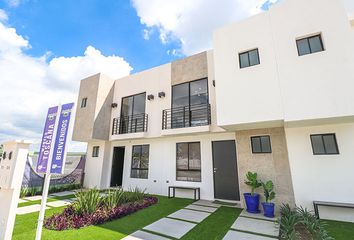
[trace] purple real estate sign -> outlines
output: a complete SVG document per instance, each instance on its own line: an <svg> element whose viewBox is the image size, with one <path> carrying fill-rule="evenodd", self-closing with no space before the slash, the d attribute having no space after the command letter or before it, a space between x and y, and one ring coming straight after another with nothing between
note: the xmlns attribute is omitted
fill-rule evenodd
<svg viewBox="0 0 354 240"><path fill-rule="evenodd" d="M42 139L40 149L37 165L36 170L40 173L45 173L47 170L47 166L50 153L51 149L51 146L53 138L55 126L56 119L58 111L58 106L56 106L48 109L47 117L45 123Z"/></svg>
<svg viewBox="0 0 354 240"><path fill-rule="evenodd" d="M72 110L74 105L74 103L70 103L68 104L64 104L61 109L57 130L53 152L53 155L51 169L51 173L58 174L63 174L64 170L65 158L65 149L66 145L69 126L71 115Z"/></svg>

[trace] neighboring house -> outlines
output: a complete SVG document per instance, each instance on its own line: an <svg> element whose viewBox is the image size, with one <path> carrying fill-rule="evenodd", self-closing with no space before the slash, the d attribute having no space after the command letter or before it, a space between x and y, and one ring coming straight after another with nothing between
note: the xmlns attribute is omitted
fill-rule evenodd
<svg viewBox="0 0 354 240"><path fill-rule="evenodd" d="M266 12L214 31L213 50L201 53L116 80L98 74L81 81L73 138L77 141L88 142L88 149L84 186L106 188L111 186L136 187L145 188L150 193L167 195L167 186L174 185L200 187L202 199L219 199L243 202L242 193L249 191L243 180L247 171L257 171L261 180L274 180L278 207L283 203L302 205L311 209L313 200L348 202L354 203L354 191L350 188L354 178L354 21L347 13L339 0L285 0ZM320 209L324 217L354 221L353 212L340 209ZM191 196L190 191L178 192L179 196Z"/></svg>

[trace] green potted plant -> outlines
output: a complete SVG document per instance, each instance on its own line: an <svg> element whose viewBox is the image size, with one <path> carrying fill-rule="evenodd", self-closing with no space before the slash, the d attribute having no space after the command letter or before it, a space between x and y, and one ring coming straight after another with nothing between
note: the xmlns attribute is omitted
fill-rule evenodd
<svg viewBox="0 0 354 240"><path fill-rule="evenodd" d="M272 202L271 202L275 197L275 192L273 191L274 187L274 185L272 181L270 180L265 183L262 182L262 184L264 192L264 196L266 201L261 203L263 207L264 212L264 216L272 218L274 218L275 204Z"/></svg>
<svg viewBox="0 0 354 240"><path fill-rule="evenodd" d="M245 184L251 187L251 193L244 193L244 196L247 208L246 207L247 212L252 213L258 213L260 212L259 207L259 199L260 195L256 193L255 194L255 189L259 188L262 185L260 181L258 181L256 172L248 172L246 175L246 179Z"/></svg>

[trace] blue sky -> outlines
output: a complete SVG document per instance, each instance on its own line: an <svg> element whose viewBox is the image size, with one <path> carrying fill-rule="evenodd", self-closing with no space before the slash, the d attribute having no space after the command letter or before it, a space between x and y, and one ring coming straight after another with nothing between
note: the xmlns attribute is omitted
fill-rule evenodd
<svg viewBox="0 0 354 240"><path fill-rule="evenodd" d="M140 19L130 1L120 0L76 0L75 3L71 0L49 1L45 0L35 0L37 1L25 0L16 7L12 7L5 1L0 2L0 8L5 10L8 14L8 24L16 29L19 34L30 39L31 48L26 50L26 53L35 56L40 56L48 52L52 52L49 58L57 56L76 56L82 54L89 44L100 50L103 55L118 55L123 56L130 64L134 68L134 72L139 71L168 62L177 58L176 56L167 54L168 50L178 47L178 41L173 41L166 44L161 43L158 34L151 34L149 40L144 40L144 31L145 27L140 23Z"/></svg>

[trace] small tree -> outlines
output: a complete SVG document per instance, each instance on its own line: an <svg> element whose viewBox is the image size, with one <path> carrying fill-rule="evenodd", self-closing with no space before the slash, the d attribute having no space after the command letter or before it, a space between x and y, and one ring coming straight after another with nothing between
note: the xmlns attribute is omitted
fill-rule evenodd
<svg viewBox="0 0 354 240"><path fill-rule="evenodd" d="M251 187L251 195L254 196L254 192L256 188L258 188L262 185L261 182L258 181L257 177L257 173L248 172L246 175L247 181L246 179L245 184Z"/></svg>
<svg viewBox="0 0 354 240"><path fill-rule="evenodd" d="M262 182L263 189L264 191L264 195L266 199L267 204L268 203L275 198L275 192L273 191L274 187L274 185L272 181L270 180L265 183Z"/></svg>

